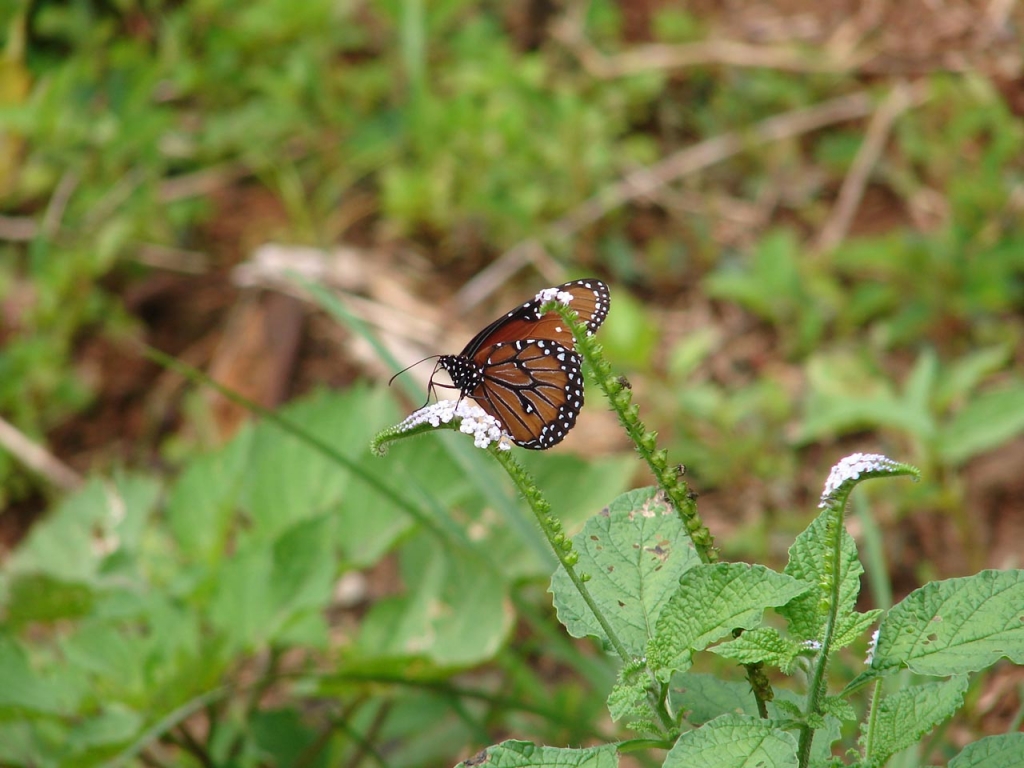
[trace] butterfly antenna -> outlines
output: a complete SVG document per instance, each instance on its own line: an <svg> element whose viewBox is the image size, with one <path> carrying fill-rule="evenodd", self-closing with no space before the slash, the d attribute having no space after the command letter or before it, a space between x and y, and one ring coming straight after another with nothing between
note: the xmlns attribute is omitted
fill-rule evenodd
<svg viewBox="0 0 1024 768"><path fill-rule="evenodd" d="M440 357L440 355L432 355L424 358L415 362L404 368L396 373L389 379L388 383L389 387L392 383L398 376L423 362L427 360L435 358Z"/></svg>
<svg viewBox="0 0 1024 768"><path fill-rule="evenodd" d="M427 397L423 407L429 404L431 396L435 396L434 389L436 387L456 389L456 387L449 385L439 383L435 383L434 378L440 364L436 364L434 369L428 382L428 388Z"/></svg>

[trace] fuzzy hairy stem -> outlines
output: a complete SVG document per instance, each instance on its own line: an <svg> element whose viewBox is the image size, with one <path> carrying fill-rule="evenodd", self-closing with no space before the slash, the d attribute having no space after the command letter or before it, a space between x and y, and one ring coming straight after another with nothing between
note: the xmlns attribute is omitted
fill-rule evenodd
<svg viewBox="0 0 1024 768"><path fill-rule="evenodd" d="M719 554L712 535L699 515L693 495L675 467L669 465L667 451L656 446L657 432L648 430L639 417L639 406L632 402L632 393L624 377L614 375L610 366L604 358L602 348L571 307L554 301L541 308L541 312L556 310L569 327L576 341L576 348L590 368L597 384L607 398L638 453L648 466L684 525L702 562L706 564L719 562ZM773 690L760 664L746 664L745 668L760 716L767 719L767 702L774 698Z"/></svg>

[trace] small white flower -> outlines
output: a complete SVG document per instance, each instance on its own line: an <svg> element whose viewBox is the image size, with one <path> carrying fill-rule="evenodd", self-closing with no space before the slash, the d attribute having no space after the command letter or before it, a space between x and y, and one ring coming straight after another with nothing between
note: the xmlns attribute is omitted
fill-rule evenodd
<svg viewBox="0 0 1024 768"><path fill-rule="evenodd" d="M564 291L560 291L556 288L547 288L540 291L536 296L536 300L542 305L552 301L556 301L564 305L568 306L574 297L570 292Z"/></svg>
<svg viewBox="0 0 1024 768"><path fill-rule="evenodd" d="M854 453L842 459L833 467L827 480L818 507L824 508L841 485L847 481L859 478L862 473L874 471L895 471L899 466L897 462L881 454L874 454Z"/></svg>
<svg viewBox="0 0 1024 768"><path fill-rule="evenodd" d="M802 645L807 651L817 652L821 650L822 646L821 642L817 640L805 640Z"/></svg>
<svg viewBox="0 0 1024 768"><path fill-rule="evenodd" d="M485 412L474 402L466 397L460 400L441 400L418 410L402 421L396 428L398 432L404 432L426 423L434 427L451 422L453 418L461 418L459 430L474 437L474 445L480 448L487 448L491 442L499 442L499 450L509 450L511 445L502 432L502 427L499 421Z"/></svg>
<svg viewBox="0 0 1024 768"><path fill-rule="evenodd" d="M873 658L875 653L879 636L879 631L877 628L873 633L870 641L865 661L866 665L870 666L873 662Z"/></svg>

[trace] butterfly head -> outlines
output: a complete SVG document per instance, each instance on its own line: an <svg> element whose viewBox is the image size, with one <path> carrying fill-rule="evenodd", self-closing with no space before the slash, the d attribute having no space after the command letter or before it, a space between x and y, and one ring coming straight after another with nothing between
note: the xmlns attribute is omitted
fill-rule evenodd
<svg viewBox="0 0 1024 768"><path fill-rule="evenodd" d="M463 396L470 395L483 380L483 370L471 359L462 355L441 355L435 368L434 375L439 368L443 368L449 375L455 388L459 390ZM430 387L434 386L432 374Z"/></svg>

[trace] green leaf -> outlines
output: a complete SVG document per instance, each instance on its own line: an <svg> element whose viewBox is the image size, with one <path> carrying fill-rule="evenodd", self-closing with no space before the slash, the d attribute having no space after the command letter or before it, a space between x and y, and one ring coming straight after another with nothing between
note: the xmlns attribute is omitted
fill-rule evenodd
<svg viewBox="0 0 1024 768"><path fill-rule="evenodd" d="M543 451L523 451L517 458L532 476L559 519L567 530L578 530L581 525L627 489L636 470L636 458L629 455L596 460L568 454L553 454ZM532 557L528 549L520 543L514 562L502 564L503 571L511 578L540 576L549 577L554 568ZM488 541L488 548L513 538L503 534ZM525 569L532 560L534 564L532 570ZM537 527L530 515L529 525Z"/></svg>
<svg viewBox="0 0 1024 768"><path fill-rule="evenodd" d="M801 641L821 641L826 615L821 606L823 598L821 585L825 578L826 559L829 555L827 526L833 524L834 513L825 509L796 539L789 550L789 560L784 570L786 574L817 587L778 609L778 613L789 620L789 631ZM860 589L860 579L863 569L859 561L855 542L844 527L841 533L839 576L840 581L838 614L842 617L852 612Z"/></svg>
<svg viewBox="0 0 1024 768"><path fill-rule="evenodd" d="M950 403L965 397L989 375L999 370L1005 365L1011 354L1011 345L1004 344L977 350L965 354L950 363L943 372L937 385L935 399L939 407L945 409Z"/></svg>
<svg viewBox="0 0 1024 768"><path fill-rule="evenodd" d="M697 729L683 734L669 752L663 763L663 768L786 768L797 765L797 741L792 735L774 726L771 722L748 716L731 714L721 716Z"/></svg>
<svg viewBox="0 0 1024 768"><path fill-rule="evenodd" d="M833 651L847 646L854 642L866 632L882 615L884 611L880 609L873 609L864 613L854 612L843 614L839 617L837 629L832 645Z"/></svg>
<svg viewBox="0 0 1024 768"><path fill-rule="evenodd" d="M895 669L905 665L918 674L948 675L979 671L1004 656L1017 664L1024 664L1024 570L987 570L972 576L932 582L913 592L891 609L882 621L871 667L875 670Z"/></svg>
<svg viewBox="0 0 1024 768"><path fill-rule="evenodd" d="M6 620L15 627L31 622L50 622L62 619L80 618L88 614L94 606L94 590L82 582L66 582L45 573L14 573L10 582L6 608Z"/></svg>
<svg viewBox="0 0 1024 768"><path fill-rule="evenodd" d="M740 271L734 268L720 268L705 280L705 287L711 297L736 300L755 313L766 319L780 324L794 317L807 299L799 271L800 247L792 230L778 229L767 234L759 240L752 260L746 271Z"/></svg>
<svg viewBox="0 0 1024 768"><path fill-rule="evenodd" d="M624 718L636 719L650 717L650 710L645 704L645 696L650 679L645 666L637 670L631 670L628 674L626 669L620 670L619 677L608 697L607 702L609 713L613 721L618 721Z"/></svg>
<svg viewBox="0 0 1024 768"><path fill-rule="evenodd" d="M100 712L77 723L70 731L65 745L71 753L77 755L79 760L84 761L84 755L90 752L103 754L108 752L110 748L125 744L137 735L144 723L143 717L137 712L115 702L110 702L104 706Z"/></svg>
<svg viewBox="0 0 1024 768"><path fill-rule="evenodd" d="M62 649L67 662L77 671L90 673L96 692L112 699L144 699L147 686L145 678L146 640L141 633L127 632L111 622L94 619L82 623L76 633L64 639Z"/></svg>
<svg viewBox="0 0 1024 768"><path fill-rule="evenodd" d="M457 768L471 768L471 766L485 766L489 768L614 768L619 764L615 745L605 745L583 749L569 749L535 745L529 742L509 740L484 750L472 758L458 764Z"/></svg>
<svg viewBox="0 0 1024 768"><path fill-rule="evenodd" d="M428 451L432 464L428 467L417 467L415 477L423 478L423 484L442 506L461 512L456 522L470 533L474 547L487 555L508 581L550 577L557 563L547 543L542 543L544 555L521 533L521 525L530 528L531 536L540 534L535 520L524 505L518 504L506 515L465 480L465 470L453 463L447 451ZM537 487L541 489L555 513L566 529L577 530L584 521L628 486L628 480L635 469L635 459L623 457L591 462L569 454L548 455L544 452L524 451L519 462L532 474ZM410 465L423 463L423 451L406 451L406 445L395 445L387 459L388 463L407 454ZM507 479L495 478L494 482L500 490ZM512 519L512 513L523 520Z"/></svg>
<svg viewBox="0 0 1024 768"><path fill-rule="evenodd" d="M272 588L273 558L271 548L261 541L253 540L237 553L217 572L215 590L209 605L210 622L219 630L226 644L226 650L231 653L257 649L266 637L266 631L273 617L274 606L266 599Z"/></svg>
<svg viewBox="0 0 1024 768"><path fill-rule="evenodd" d="M734 640L723 643L708 649L712 653L735 660L743 664L749 664L761 662L778 668L787 675L792 673L792 667L796 660L805 650L804 645L782 637L776 629L768 627L759 627L747 631Z"/></svg>
<svg viewBox="0 0 1024 768"><path fill-rule="evenodd" d="M211 619L232 650L255 650L264 643L280 640L293 621L304 622L326 608L330 601L336 572L336 557L333 545L333 531L337 521L330 514L301 521L282 532L276 540L269 542L261 535L251 535L242 539L235 555L215 573L215 591L210 604ZM290 639L317 643L318 625L303 624L304 631Z"/></svg>
<svg viewBox="0 0 1024 768"><path fill-rule="evenodd" d="M817 439L843 434L857 429L882 426L901 430L913 436L929 436L935 431L934 419L924 406L908 407L905 397L898 397L892 390L889 380L880 374L868 360L845 353L829 353L812 355L806 367L810 392L804 400L805 415L796 438L797 444L805 444Z"/></svg>
<svg viewBox="0 0 1024 768"><path fill-rule="evenodd" d="M615 296L615 312L611 314L602 328L600 337L608 360L614 365L629 369L643 369L649 366L653 350L657 348L659 336L659 328L653 320L647 306L624 291ZM627 246L628 258L632 258L632 246Z"/></svg>
<svg viewBox="0 0 1024 768"><path fill-rule="evenodd" d="M150 532L151 517L159 502L163 491L163 484L156 478L139 474L116 471L112 479L106 481L108 496L114 506L114 525L111 531L111 554L116 553L122 557L128 554L140 555L145 547L152 542L147 537Z"/></svg>
<svg viewBox="0 0 1024 768"><path fill-rule="evenodd" d="M321 517L301 522L284 533L273 546L273 568L270 593L265 597L275 606L276 612L274 626L284 626L304 611L318 614L327 607L331 599L335 578L336 567L333 546L335 518L329 514Z"/></svg>
<svg viewBox="0 0 1024 768"><path fill-rule="evenodd" d="M1024 385L1017 383L1006 389L982 394L969 402L939 433L937 442L941 460L948 465L958 465L977 455L1004 443L1024 431Z"/></svg>
<svg viewBox="0 0 1024 768"><path fill-rule="evenodd" d="M152 480L126 475L112 481L92 480L80 491L66 498L31 530L27 538L13 555L7 567L10 573L39 572L64 582L96 582L102 564L113 554L128 552L138 546L143 526L157 498L158 485Z"/></svg>
<svg viewBox="0 0 1024 768"><path fill-rule="evenodd" d="M954 714L962 704L969 680L965 674L946 681L928 683L908 688L882 698L865 724L868 729L862 736L861 740L869 766L881 766L895 753L916 744L923 735Z"/></svg>
<svg viewBox="0 0 1024 768"><path fill-rule="evenodd" d="M855 721L857 718L857 714L850 702L840 696L825 696L821 703L821 707L823 712L831 715L835 718L842 721Z"/></svg>
<svg viewBox="0 0 1024 768"><path fill-rule="evenodd" d="M249 461L254 429L249 427L243 429L225 446L218 450L193 457L170 489L166 512L168 524L181 550L192 560L213 565L221 559L229 536L237 507L238 497Z"/></svg>
<svg viewBox="0 0 1024 768"><path fill-rule="evenodd" d="M764 608L783 605L810 588L809 584L759 565L749 565L742 563L720 563L693 567L681 576L678 588L663 609L657 621L655 633L647 647L648 663L662 681L667 681L673 672L689 668L693 651L702 649L736 628L751 629L760 623Z"/></svg>
<svg viewBox="0 0 1024 768"><path fill-rule="evenodd" d="M1006 768L1021 764L1021 757L1024 752L1024 733L1018 732L989 736L981 739L967 746L949 762L948 768Z"/></svg>
<svg viewBox="0 0 1024 768"><path fill-rule="evenodd" d="M589 519L581 532L572 539L579 558L577 570L590 576L587 586L592 596L627 649L636 656L642 654L660 614L670 595L677 589L680 575L700 561L678 516L653 487L626 493L614 500L604 512ZM603 630L563 569L559 567L552 578L551 589L558 618L573 637L594 636L606 641Z"/></svg>
<svg viewBox="0 0 1024 768"><path fill-rule="evenodd" d="M242 502L261 534L272 537L302 519L315 517L337 508L353 485L362 482L329 456L270 422L263 422L256 427L249 456ZM283 409L280 415L287 420L356 462L367 461L369 441L381 425L394 419L395 407L387 391L355 387L342 393L319 393ZM400 513L390 504L375 505L373 515L369 515L365 499L354 508L358 515L388 519ZM376 472L386 472L386 466L377 461Z"/></svg>
<svg viewBox="0 0 1024 768"><path fill-rule="evenodd" d="M19 766L56 766L60 765L61 750L57 744L42 745L38 736L38 725L24 716L13 720L4 720L4 710L0 707L0 760L4 765Z"/></svg>
<svg viewBox="0 0 1024 768"><path fill-rule="evenodd" d="M491 658L505 639L512 626L513 617L505 583L497 569L471 552L449 550L432 537L420 533L400 547L399 553L406 594L400 597L382 600L375 604L363 622L356 649L367 659L422 656L441 666L469 666Z"/></svg>
<svg viewBox="0 0 1024 768"><path fill-rule="evenodd" d="M789 630L797 638L804 641L817 641L821 639L827 614L826 600L830 599L827 565L832 545L829 527L837 516L829 507L844 506L854 487L865 479L893 475L909 474L916 475L917 470L881 455L856 453L846 457L834 466L827 481L820 506L825 507L822 512L797 538L791 547L785 573L817 587L778 611L789 620ZM871 622L865 617L853 612L860 587L860 576L863 572L852 536L844 528L840 533L838 636L843 645L853 640L862 628Z"/></svg>
<svg viewBox="0 0 1024 768"><path fill-rule="evenodd" d="M396 541L415 524L412 517L366 483L354 479L345 487L343 496L337 506L333 507L337 522L335 529L335 542L348 563L354 567L367 567L374 564L393 547ZM435 498L442 504L447 489L452 488L464 492L465 484L448 456L438 451L434 461L423 462L423 466L413 466L410 472L396 466L404 454L414 452L402 450L408 446L397 447L385 462L367 452L358 462L358 467L369 475L382 477L388 484L406 490L424 488L423 495Z"/></svg>
<svg viewBox="0 0 1024 768"><path fill-rule="evenodd" d="M256 711L248 719L254 744L268 764L281 766L306 764L313 768L325 768L330 764L328 750L309 748L315 744L318 733L303 721L302 713L295 708Z"/></svg>
<svg viewBox="0 0 1024 768"><path fill-rule="evenodd" d="M725 714L743 714L755 719L759 717L757 704L747 681L727 681L711 674L682 673L673 676L670 699L674 711L683 713L687 722L694 725L705 723ZM767 703L769 717L775 721L796 720L802 718L803 697L793 691L783 688L776 688L774 700ZM831 755L831 745L841 737L841 722L834 716L826 715L823 727L817 730L812 746L812 765L825 765Z"/></svg>
<svg viewBox="0 0 1024 768"><path fill-rule="evenodd" d="M223 668L222 654L213 651L214 644L209 638L206 625L208 618L197 606L195 602L184 602L168 594L147 594L142 612L135 618L129 620L128 627L136 626L139 621L145 622L146 632L144 678L147 689L162 688L182 696L212 688L219 684Z"/></svg>
<svg viewBox="0 0 1024 768"><path fill-rule="evenodd" d="M807 399L805 416L795 439L797 445L804 445L820 439L832 439L852 432L889 427L916 437L931 434L932 425L930 420L923 420L920 413L907 410L904 403L891 394L844 398L812 393Z"/></svg>
<svg viewBox="0 0 1024 768"><path fill-rule="evenodd" d="M52 678L36 672L32 667L26 652L15 640L0 634L0 716L35 714L49 714L54 715L67 714L75 704L74 696L59 678Z"/></svg>
<svg viewBox="0 0 1024 768"><path fill-rule="evenodd" d="M724 714L733 713L741 713L754 717L758 716L757 704L748 681L728 681L711 674L687 672L674 674L670 691L670 700L674 711L685 713L687 722L696 725L706 723Z"/></svg>
<svg viewBox="0 0 1024 768"><path fill-rule="evenodd" d="M918 417L922 424L930 424L934 430L934 420L931 414L930 405L939 370L938 356L933 348L925 348L919 355L914 367L904 384L901 400L908 408L919 411ZM926 437L931 435L919 435L919 437Z"/></svg>

